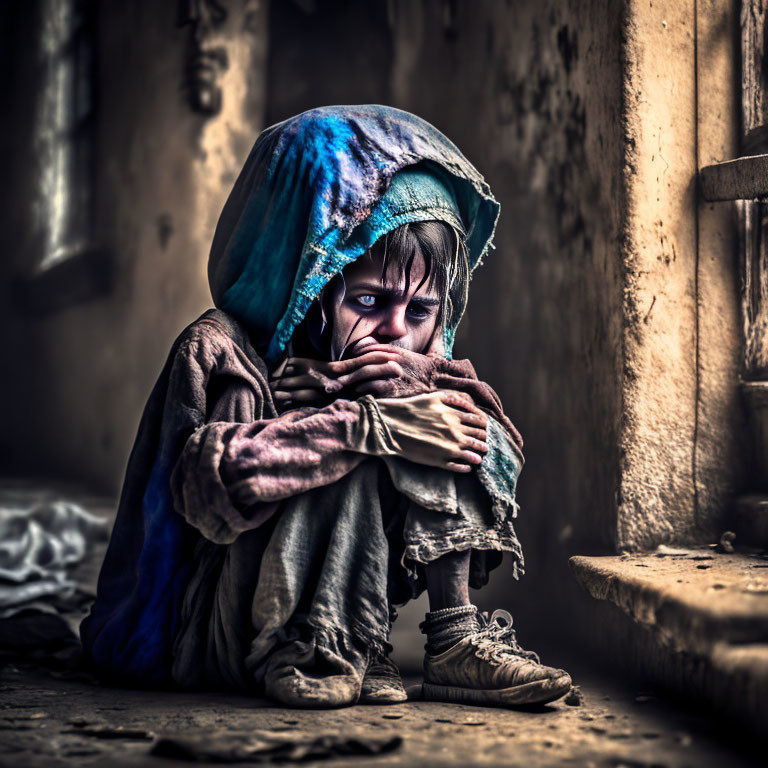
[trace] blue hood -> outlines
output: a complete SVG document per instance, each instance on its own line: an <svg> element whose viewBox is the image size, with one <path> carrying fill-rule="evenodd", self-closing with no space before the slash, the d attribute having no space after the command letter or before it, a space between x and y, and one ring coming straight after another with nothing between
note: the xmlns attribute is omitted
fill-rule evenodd
<svg viewBox="0 0 768 768"><path fill-rule="evenodd" d="M379 105L325 107L311 110L269 128L259 136L220 216L209 259L208 276L215 305L240 320L250 330L269 364L277 360L309 307L332 277L366 251L382 235L405 223L434 219L445 221L466 234L470 272L480 263L491 244L500 209L482 176L447 138L427 122L407 112ZM445 352L450 358L458 317L444 331Z"/></svg>

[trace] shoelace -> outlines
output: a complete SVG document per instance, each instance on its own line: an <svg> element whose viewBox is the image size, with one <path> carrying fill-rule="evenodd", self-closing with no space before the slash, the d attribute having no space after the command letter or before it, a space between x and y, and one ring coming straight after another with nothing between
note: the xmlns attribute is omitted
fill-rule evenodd
<svg viewBox="0 0 768 768"><path fill-rule="evenodd" d="M471 641L477 650L478 655L485 660L495 665L499 665L512 657L519 657L540 665L540 657L534 652L523 649L517 640L515 631L512 626L513 618L506 610L496 609L489 619L487 612L477 613L482 625L482 629L471 637Z"/></svg>

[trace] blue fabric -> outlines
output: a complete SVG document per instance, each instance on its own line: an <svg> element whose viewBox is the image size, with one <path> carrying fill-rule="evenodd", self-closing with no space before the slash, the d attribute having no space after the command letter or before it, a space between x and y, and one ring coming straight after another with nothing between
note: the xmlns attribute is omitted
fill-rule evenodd
<svg viewBox="0 0 768 768"><path fill-rule="evenodd" d="M191 548L183 544L191 539L188 527L174 510L168 481L173 468L158 460L153 467L142 504L145 538L137 569L139 577L129 599L110 615L92 649L93 656L107 667L149 683L162 683L166 676L165 667L168 662L167 638L173 636L180 602L189 575Z"/></svg>
<svg viewBox="0 0 768 768"><path fill-rule="evenodd" d="M167 682L170 663L170 644L174 634L179 605L192 563L192 550L199 536L174 510L169 478L190 434L204 423L205 392L195 380L191 367L179 353L183 333L174 343L165 366L148 400L128 464L117 516L109 547L100 573L96 600L80 628L84 649L96 667L105 674L127 679L132 683L157 684Z"/></svg>
<svg viewBox="0 0 768 768"><path fill-rule="evenodd" d="M215 235L209 261L209 280L215 305L239 319L262 344L268 364L278 360L297 325L301 322L312 302L335 274L362 254L379 236L405 223L435 218L449 222L466 233L470 272L479 264L491 244L500 208L480 174L441 132L414 115L382 105L327 107L311 110L265 130L259 137L224 208ZM415 171L389 197L385 196L395 174L407 168ZM446 354L450 357L458 318L444 332Z"/></svg>

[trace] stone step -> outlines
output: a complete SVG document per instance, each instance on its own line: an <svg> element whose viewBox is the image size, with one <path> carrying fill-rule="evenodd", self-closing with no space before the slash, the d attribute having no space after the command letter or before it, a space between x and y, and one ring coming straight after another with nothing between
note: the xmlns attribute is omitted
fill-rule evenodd
<svg viewBox="0 0 768 768"><path fill-rule="evenodd" d="M592 597L613 603L639 622L657 630L662 638L675 649L706 656L717 642L736 644L765 642L768 637L768 558L755 554L719 554L708 548L675 550L668 548L664 552L607 557L573 557L570 561L574 574L581 585Z"/></svg>
<svg viewBox="0 0 768 768"><path fill-rule="evenodd" d="M768 495L753 494L740 496L735 499L733 509L733 526L737 536L736 543L740 545L768 548Z"/></svg>
<svg viewBox="0 0 768 768"><path fill-rule="evenodd" d="M768 720L768 651L768 643L738 645L718 644L713 650L711 660L713 685L709 689L718 691L721 708L734 712L746 710L750 719L764 727Z"/></svg>
<svg viewBox="0 0 768 768"><path fill-rule="evenodd" d="M594 598L602 602L594 605L600 629L594 640L597 651L642 675L664 690L675 690L679 695L708 702L713 708L737 722L746 724L763 739L768 718L768 556L760 552L721 554L709 548L686 549L661 546L656 553L603 557L574 557L569 561L578 582Z"/></svg>

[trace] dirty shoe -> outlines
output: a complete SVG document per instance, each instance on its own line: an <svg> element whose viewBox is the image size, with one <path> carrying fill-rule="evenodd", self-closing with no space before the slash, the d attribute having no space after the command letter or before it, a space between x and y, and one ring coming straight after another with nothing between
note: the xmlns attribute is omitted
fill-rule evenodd
<svg viewBox="0 0 768 768"><path fill-rule="evenodd" d="M348 706L357 703L360 691L360 679L352 675L337 675L322 677L308 675L294 667L284 667L275 670L265 681L265 692L272 699L286 706L302 708L336 708Z"/></svg>
<svg viewBox="0 0 768 768"><path fill-rule="evenodd" d="M362 681L362 671L365 667L365 655L356 653L352 659L345 659L314 641L307 642L294 641L274 651L267 663L264 675L264 686L266 695L277 702L290 707L309 708L335 708L348 706L357 703L360 693Z"/></svg>
<svg viewBox="0 0 768 768"><path fill-rule="evenodd" d="M373 657L366 670L360 695L359 704L394 704L401 703L407 700L407 695L403 685L401 676L397 667L389 657L382 652Z"/></svg>
<svg viewBox="0 0 768 768"><path fill-rule="evenodd" d="M490 706L517 706L550 702L566 694L571 687L571 678L565 671L542 665L535 653L522 649L517 642L510 613L497 609L481 629L466 636L444 652L433 655L425 654L423 695L425 699Z"/></svg>

